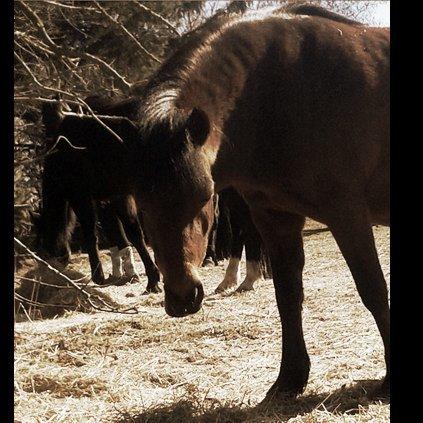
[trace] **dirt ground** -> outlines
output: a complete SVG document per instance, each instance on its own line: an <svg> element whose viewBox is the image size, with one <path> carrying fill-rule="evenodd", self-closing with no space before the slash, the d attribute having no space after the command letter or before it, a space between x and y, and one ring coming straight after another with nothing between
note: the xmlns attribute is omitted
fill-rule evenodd
<svg viewBox="0 0 423 423"><path fill-rule="evenodd" d="M306 259L304 274L305 299L303 313L305 338L312 364L309 382L305 391L298 399L281 401L275 404L259 404L278 375L281 350L281 332L271 279L257 283L255 292L214 294L214 289L222 279L227 262L201 269L206 295L202 310L195 315L175 320L167 316L162 305L163 294L141 295L146 285L145 274L141 283L103 289L119 304L138 306L139 314L132 316L99 312L88 313L72 312L55 319L16 323L15 356L15 422L267 422L389 422L389 404L369 400L366 394L384 374L383 347L374 320L361 303L349 271L330 232L309 234L304 238ZM389 228L375 227L374 231L380 258L386 279L389 284ZM80 270L89 273L86 255L72 258ZM106 253L102 252L105 270L110 271L111 264ZM308 229L319 226L309 221Z"/></svg>

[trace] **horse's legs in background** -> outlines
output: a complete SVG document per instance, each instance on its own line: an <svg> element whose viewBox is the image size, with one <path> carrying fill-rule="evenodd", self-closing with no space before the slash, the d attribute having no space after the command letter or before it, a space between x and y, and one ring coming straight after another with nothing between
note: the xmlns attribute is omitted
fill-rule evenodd
<svg viewBox="0 0 423 423"><path fill-rule="evenodd" d="M205 266L213 263L217 267L218 263L216 255L216 229L214 226L211 230L209 237L207 249L205 257L202 266Z"/></svg>
<svg viewBox="0 0 423 423"><path fill-rule="evenodd" d="M351 271L360 296L365 306L372 314L382 337L385 350L386 376L381 388L382 394L388 394L390 390L390 315L387 286L379 260L373 236L371 221L365 206L352 208L347 206L339 210L339 204L331 217L327 217L327 223Z"/></svg>
<svg viewBox="0 0 423 423"><path fill-rule="evenodd" d="M213 225L210 232L206 254L205 258L202 265L204 266L208 264L212 261L214 265L218 265L216 250L217 231L219 219L218 196L219 195L215 194L214 201L214 220Z"/></svg>
<svg viewBox="0 0 423 423"><path fill-rule="evenodd" d="M124 275L124 268L122 265L122 261L121 252L131 247L127 238L121 222L116 213L116 212L109 202L103 203L98 202L97 204L98 216L99 220L108 240L109 240L111 246L110 248L112 264L112 277L115 279L121 279ZM139 277L135 270L132 262L132 274L126 275L130 277Z"/></svg>
<svg viewBox="0 0 423 423"><path fill-rule="evenodd" d="M225 200L224 195L219 194L218 201L218 208L219 212L217 225L216 232L216 241L215 245L216 255L217 260L223 260L230 257L232 235L232 231L230 223L230 211L228 206Z"/></svg>
<svg viewBox="0 0 423 423"><path fill-rule="evenodd" d="M221 292L237 285L239 281L240 277L240 263L243 249L245 241L244 240L244 234L240 225L238 217L231 208L230 213L230 222L232 231L231 252L229 263L226 270L225 276L223 280L218 286L215 290L216 293Z"/></svg>
<svg viewBox="0 0 423 423"><path fill-rule="evenodd" d="M246 277L237 290L238 292L244 291L253 290L255 282L263 278L262 266L264 265L263 260L263 247L261 238L251 218L251 215L248 209L248 213L245 217L242 222L245 229L245 240L246 262Z"/></svg>
<svg viewBox="0 0 423 423"><path fill-rule="evenodd" d="M303 391L307 383L310 366L310 362L304 341L302 325L302 311L303 293L302 272L304 264L304 257L302 237L302 230L305 220L302 216L278 212L274 212L261 208L252 208L253 219L260 233L269 253L271 261L276 298L282 326L282 358L279 376L268 393L268 398L277 392L296 395ZM249 207L254 207L253 200Z"/></svg>
<svg viewBox="0 0 423 423"><path fill-rule="evenodd" d="M91 198L80 198L70 202L70 205L78 219L80 223L84 238L85 247L88 253L91 270L92 278L93 281L98 284L105 284L105 279L99 255L97 233L96 229L97 215L95 205Z"/></svg>
<svg viewBox="0 0 423 423"><path fill-rule="evenodd" d="M157 267L153 261L148 251L145 243L144 236L137 214L137 210L133 198L130 196L126 196L124 200L114 201L113 203L117 210L118 215L121 220L129 240L136 248L144 264L146 273L148 280L146 291L157 293L162 291L158 285L160 279L160 275Z"/></svg>

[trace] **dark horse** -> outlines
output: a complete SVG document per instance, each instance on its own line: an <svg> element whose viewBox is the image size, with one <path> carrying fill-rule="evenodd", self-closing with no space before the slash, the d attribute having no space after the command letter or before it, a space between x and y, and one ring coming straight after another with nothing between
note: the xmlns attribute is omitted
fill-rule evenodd
<svg viewBox="0 0 423 423"><path fill-rule="evenodd" d="M245 278L237 288L237 292L253 290L255 282L265 277L270 277L271 271L268 258L264 248L263 242L252 220L250 211L248 206L240 195L232 188L226 188L219 193L219 215L217 219L216 238L216 256L220 258L225 258L229 257L229 261L223 281L218 286L215 291L220 292L238 285L240 277L240 263L243 250L245 246L246 268L246 274Z"/></svg>
<svg viewBox="0 0 423 423"><path fill-rule="evenodd" d="M169 316L182 317L200 310L204 293L201 282L195 273L192 246L187 244L187 230L215 192L232 185L245 199L270 255L277 303L282 323L282 357L280 373L270 392L297 394L302 392L308 380L310 362L303 336L302 319L303 284L302 275L304 260L302 231L306 216L323 223L331 230L350 269L363 302L373 315L384 342L387 373L382 389L389 390L389 337L390 317L386 282L379 262L372 231L372 224L390 225L389 205L389 115L390 99L389 80L390 38L389 29L368 27L315 6L295 6L284 10L224 17L206 23L165 61L149 82L141 99L139 113L134 122L141 130L136 148L140 171L137 195L144 205L146 229L150 234L158 265L164 276L165 308Z"/></svg>
<svg viewBox="0 0 423 423"><path fill-rule="evenodd" d="M42 179L42 206L40 218L37 226L40 251L51 257L59 258L63 265L68 262L70 255L69 241L74 227L74 212L80 222L90 263L93 281L99 284L106 283L98 251L96 228L98 218L110 241L115 248L111 248L114 278L121 276L121 259L125 270L131 276L136 275L132 262L128 239L136 248L144 264L148 279L147 292L161 292L158 284L160 277L157 267L151 258L145 244L143 232L137 214L137 209L134 199L131 195L131 185L127 170L119 164L119 160L125 161L128 152L114 140L110 140L111 135L95 121L81 118L77 116L65 116L57 106L46 105L42 112L48 143L52 147L58 136L66 137L70 144L63 140L57 143L56 151L46 157ZM114 122L107 122L118 134L125 135L125 125L121 119ZM120 102L115 108L111 107L109 112L121 112L122 105ZM105 108L98 105L95 109L106 112ZM94 99L89 102L94 108Z"/></svg>

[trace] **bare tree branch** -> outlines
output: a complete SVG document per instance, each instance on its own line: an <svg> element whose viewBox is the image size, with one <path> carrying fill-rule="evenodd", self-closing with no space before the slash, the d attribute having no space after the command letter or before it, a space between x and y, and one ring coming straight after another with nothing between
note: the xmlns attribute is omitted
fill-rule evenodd
<svg viewBox="0 0 423 423"><path fill-rule="evenodd" d="M125 314L138 314L139 312L135 307L125 308L127 309L120 310L113 306L107 303L101 298L88 292L74 281L53 267L48 263L42 259L18 239L14 236L14 242L27 252L27 253L37 261L43 264L50 270L57 275L61 277L70 285L83 295L87 300L92 307L100 311L104 311ZM97 301L101 306L96 305L93 300Z"/></svg>
<svg viewBox="0 0 423 423"><path fill-rule="evenodd" d="M178 36L182 36L181 35L177 28L172 24L165 18L143 4L140 3L136 0L132 0L132 4L133 3L139 8L145 12L146 12L160 21L170 28L173 33Z"/></svg>
<svg viewBox="0 0 423 423"><path fill-rule="evenodd" d="M103 60L89 53L83 53L82 56L89 59L94 62L98 64L108 71L108 73L109 73L117 78L120 83L119 86L124 87L125 91L126 91L132 87L132 84L127 82L125 78L121 75L113 68L107 63Z"/></svg>
<svg viewBox="0 0 423 423"><path fill-rule="evenodd" d="M56 6L63 8L77 10L84 10L84 11L89 10L93 10L95 9L84 6L84 7L75 6L64 3L57 2L49 0L40 0L44 3L50 4Z"/></svg>
<svg viewBox="0 0 423 423"><path fill-rule="evenodd" d="M19 102L32 104L45 103L53 104L62 103L62 101L61 100L46 98L41 97L19 96L15 96L14 99L15 102ZM83 106L83 104L78 101L72 100L66 100L66 103L72 105Z"/></svg>
<svg viewBox="0 0 423 423"><path fill-rule="evenodd" d="M113 22L116 26L120 28L120 30L124 33L136 44L140 51L141 51L151 59L157 63L161 63L161 61L154 55L150 52L143 46L141 44L135 37L135 36L128 31L127 28L116 19L109 14L97 1L94 1L94 3L97 7L103 14L103 15L107 17L109 21Z"/></svg>
<svg viewBox="0 0 423 423"><path fill-rule="evenodd" d="M75 99L83 105L94 119L109 132L123 145L123 139L117 134L108 126L104 122L98 118L96 114L86 102L79 97L72 93L58 89L46 86L40 83L28 66L20 56L15 52L14 53L15 57L18 59L30 75L35 83L42 88L46 90L65 95Z"/></svg>
<svg viewBox="0 0 423 423"><path fill-rule="evenodd" d="M103 60L91 54L83 52L76 53L58 46L51 38L45 28L44 24L37 14L26 4L22 1L17 2L24 11L26 16L37 26L40 34L52 51L47 50L49 53L54 54L71 70L68 63L63 59L67 59L75 66L72 61L76 59L79 61L81 56L98 64L107 71L106 72L117 78L118 85L125 92L131 88L132 84L127 82L124 77L117 72L113 67Z"/></svg>
<svg viewBox="0 0 423 423"><path fill-rule="evenodd" d="M25 14L37 27L39 31L42 35L44 39L50 47L55 48L59 48L50 37L47 32L46 30L43 22L38 16L26 3L22 1L18 1L17 3L16 1L17 6L21 8Z"/></svg>

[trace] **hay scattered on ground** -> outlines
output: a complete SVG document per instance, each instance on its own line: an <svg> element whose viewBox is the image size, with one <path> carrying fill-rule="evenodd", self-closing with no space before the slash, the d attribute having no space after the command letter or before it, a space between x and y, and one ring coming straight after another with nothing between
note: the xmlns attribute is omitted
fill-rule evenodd
<svg viewBox="0 0 423 423"><path fill-rule="evenodd" d="M79 291L74 287L64 278L54 272L45 265L34 260L28 260L23 267L24 271L20 271L17 275L17 280L15 291L18 296L15 302L16 318L17 321L24 321L29 318L50 318L61 316L67 312L74 311L90 312L94 310L92 304L88 302L86 296ZM90 282L90 277L71 267L60 270L63 274L73 281L84 287L85 291L100 298L112 306L118 307L118 304L114 301L110 295L92 286L85 286Z"/></svg>
<svg viewBox="0 0 423 423"><path fill-rule="evenodd" d="M118 303L138 307L141 313L135 317L97 312L89 314L73 311L53 320L17 323L15 345L15 416L17 421L88 422L202 422L389 422L389 404L371 400L367 393L374 388L384 373L383 346L374 321L362 304L349 271L330 233L322 232L305 237L306 266L304 273L305 300L304 305L304 333L312 364L309 384L300 398L259 405L278 373L280 360L280 326L271 280L259 282L253 292L214 294L214 289L223 278L225 266L201 268L206 294L203 309L195 315L177 319L167 317L162 306L163 295L143 295L147 278L138 283L101 289ZM389 282L389 229L376 227L374 231L385 276ZM88 274L89 268L85 256L74 258L80 271Z"/></svg>

